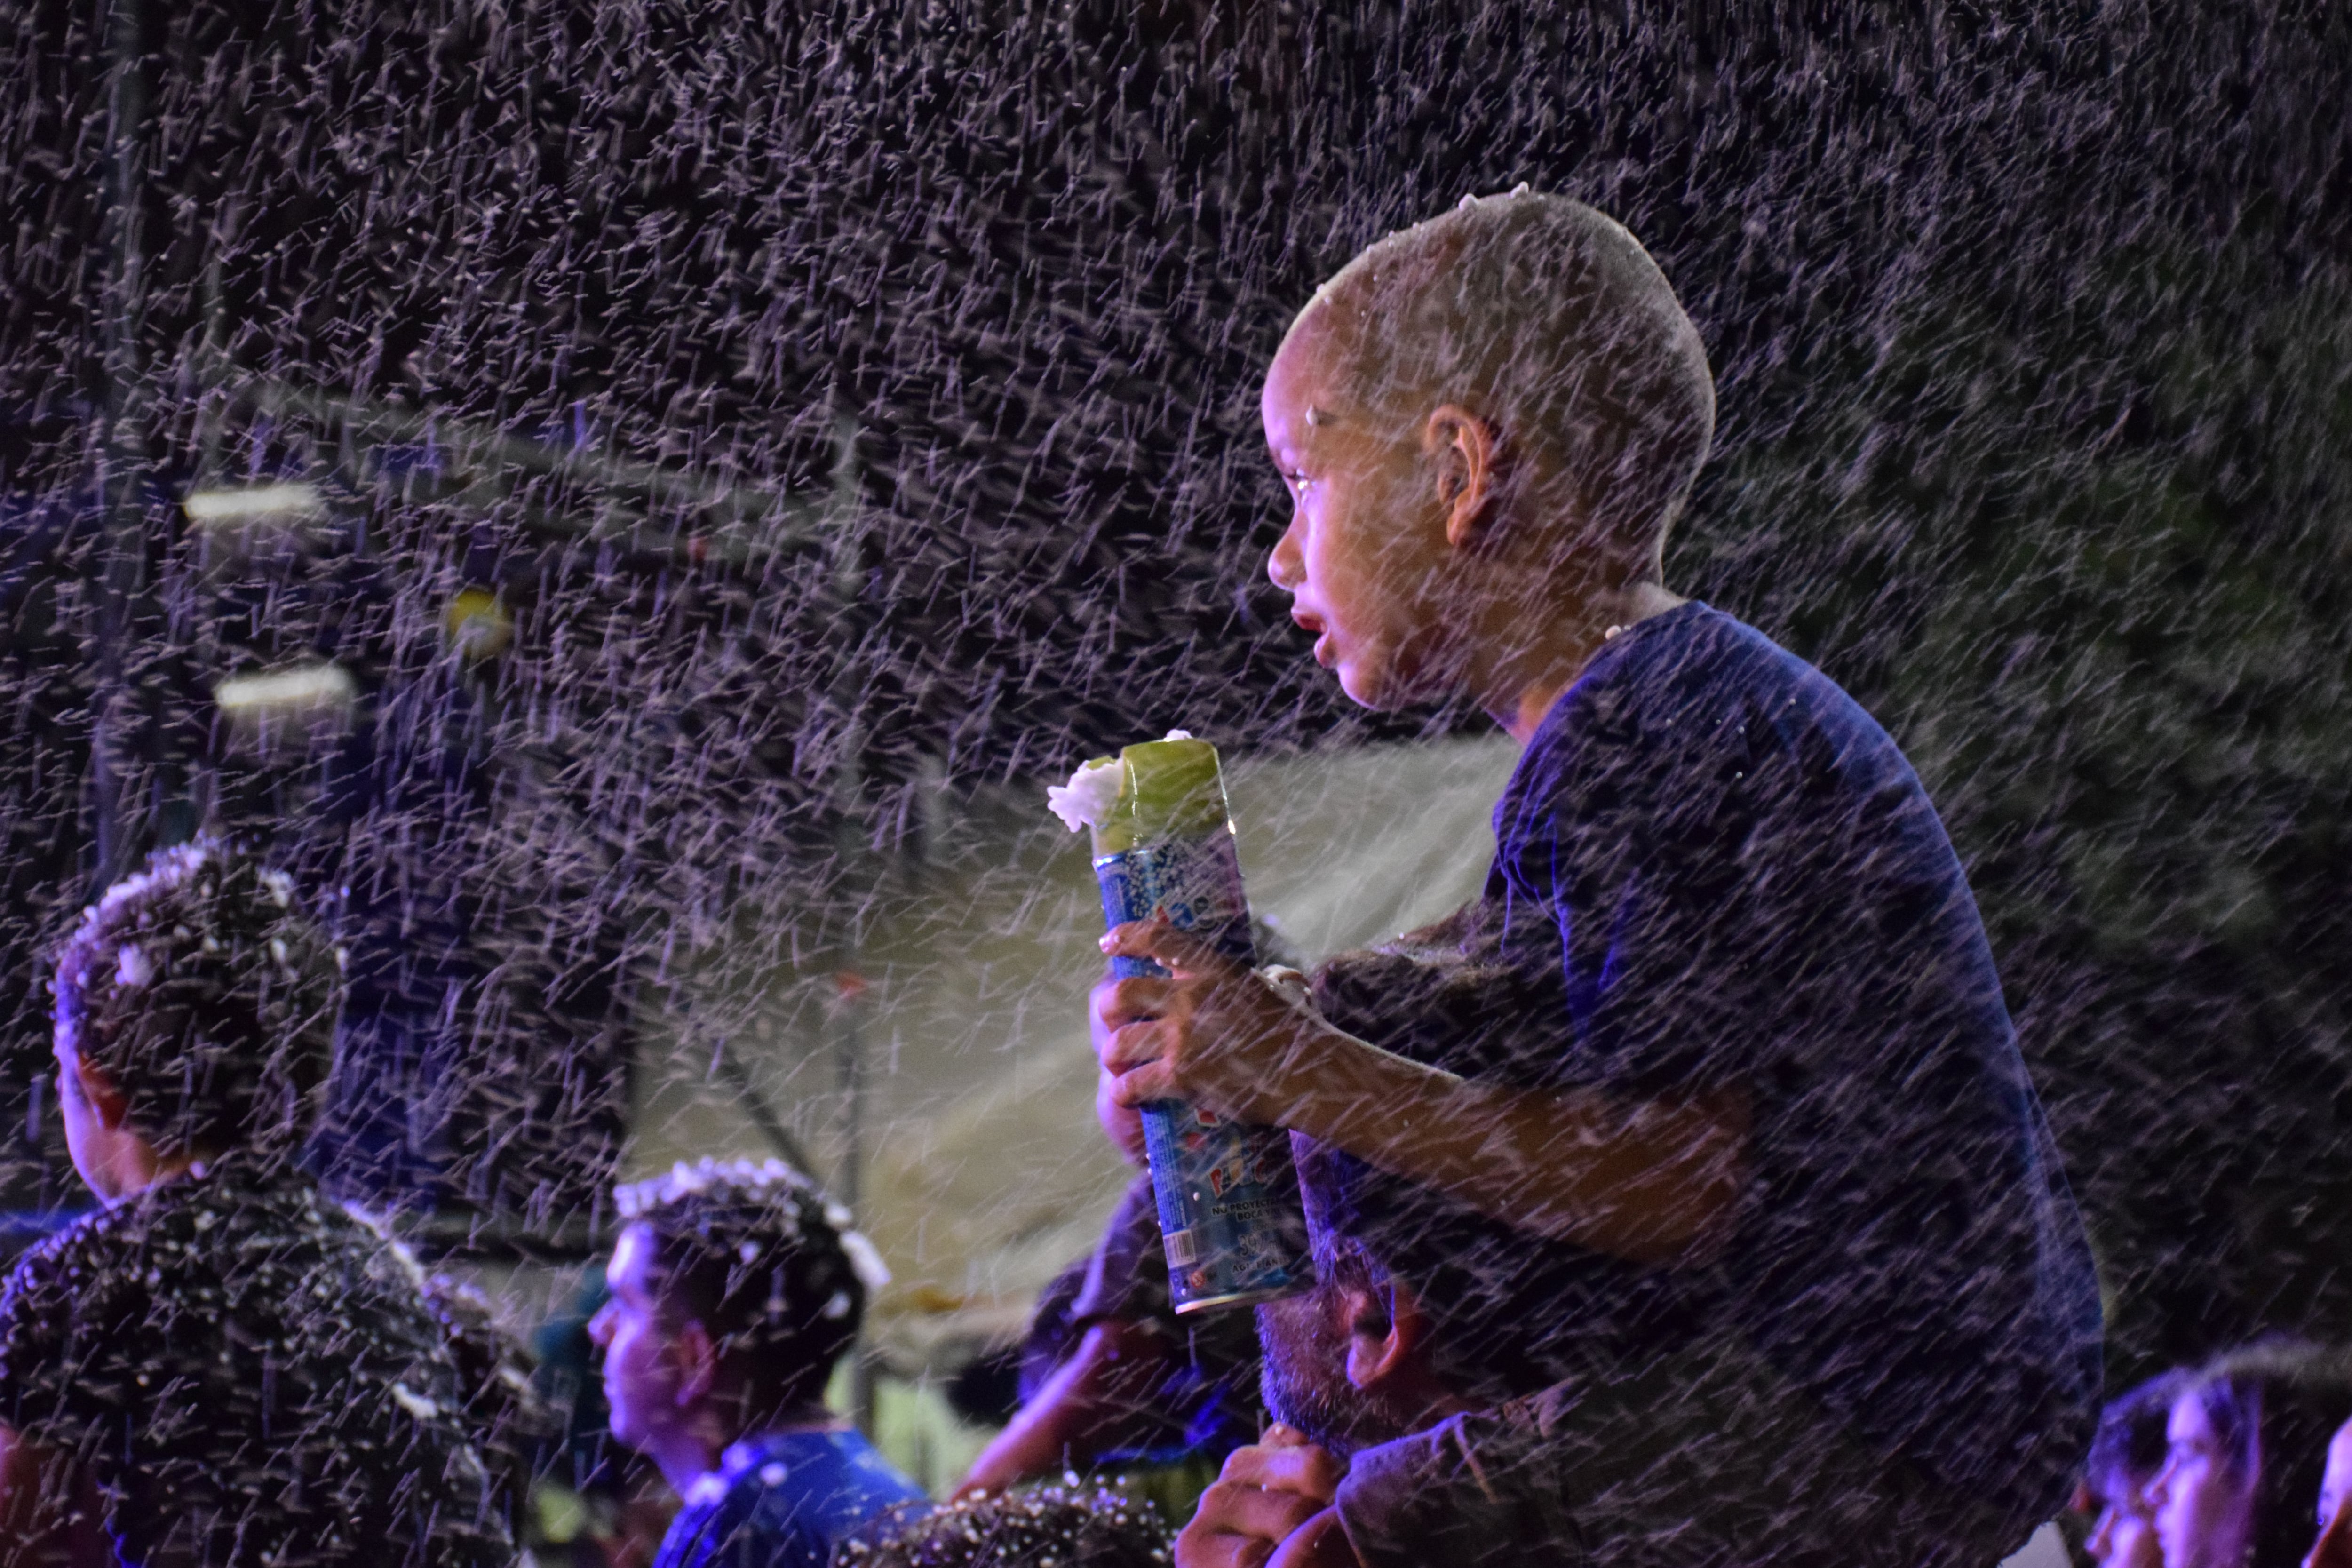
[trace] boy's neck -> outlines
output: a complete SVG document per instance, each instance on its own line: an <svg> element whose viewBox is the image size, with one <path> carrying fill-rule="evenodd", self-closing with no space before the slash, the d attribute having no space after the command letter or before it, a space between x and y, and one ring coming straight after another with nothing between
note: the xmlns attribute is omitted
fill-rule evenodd
<svg viewBox="0 0 2352 1568"><path fill-rule="evenodd" d="M1524 747L1558 700L1570 688L1612 634L1687 602L1651 578L1581 596L1571 612L1543 622L1538 637L1520 641L1475 680L1481 707Z"/></svg>
<svg viewBox="0 0 2352 1568"><path fill-rule="evenodd" d="M737 1444L781 1434L835 1430L846 1426L845 1419L820 1400L794 1399L760 1417L746 1419L738 1403L723 1394L703 1401L681 1422L644 1447L674 1489L682 1496L696 1481L720 1469L727 1451Z"/></svg>

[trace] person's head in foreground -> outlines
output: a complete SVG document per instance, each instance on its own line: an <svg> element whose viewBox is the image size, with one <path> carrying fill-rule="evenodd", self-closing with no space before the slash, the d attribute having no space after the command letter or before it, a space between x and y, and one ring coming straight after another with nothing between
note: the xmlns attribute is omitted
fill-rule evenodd
<svg viewBox="0 0 2352 1568"><path fill-rule="evenodd" d="M1472 1403L1437 1354L1436 1329L1412 1286L1385 1268L1360 1241L1317 1227L1316 1284L1307 1293L1261 1304L1258 1309L1265 1400L1272 1416L1339 1458L1422 1429Z"/></svg>
<svg viewBox="0 0 2352 1568"><path fill-rule="evenodd" d="M1261 402L1266 440L1295 502L1292 521L1269 563L1273 580L1294 595L1293 617L1317 635L1316 655L1356 701L1379 710L1466 692L1508 723L1528 688L1582 660L1609 627L1672 605L1660 583L1663 544L1713 438L1714 389L1700 338L1654 260L1624 227L1581 203L1521 190L1477 200L1374 244L1325 284L1295 321L1268 373Z"/></svg>
<svg viewBox="0 0 2352 1568"><path fill-rule="evenodd" d="M240 1149L288 1154L308 1129L313 1092L324 1078L341 989L337 954L321 932L297 910L289 878L217 841L202 841L155 854L145 869L110 888L54 953L55 1043L62 1124L76 1167L99 1196L111 1204Z"/></svg>
<svg viewBox="0 0 2352 1568"><path fill-rule="evenodd" d="M2147 1489L2167 1568L2294 1568L2305 1562L2316 1532L2315 1512L2333 1436L2352 1415L2352 1359L2338 1350L2280 1342L2226 1353L2194 1374L2173 1402L2168 1418L2167 1462Z"/></svg>
<svg viewBox="0 0 2352 1568"><path fill-rule="evenodd" d="M867 1537L846 1542L834 1559L837 1568L1161 1568L1171 1561L1171 1534L1150 1506L1107 1489L1044 1486L1004 1492L974 1494Z"/></svg>
<svg viewBox="0 0 2352 1568"><path fill-rule="evenodd" d="M2167 1460L2168 1426L2174 1400L2189 1380L2188 1373L2173 1371L2138 1385L2105 1407L2085 1468L2086 1509L2093 1523L2084 1547L2095 1563L2114 1568L2165 1568L2147 1489Z"/></svg>
<svg viewBox="0 0 2352 1568"><path fill-rule="evenodd" d="M592 1321L590 1332L604 1352L604 1383L614 1437L653 1458L679 1490L715 1468L723 1450L750 1433L834 1424L822 1398L833 1368L858 1334L869 1291L887 1280L868 1243L848 1227L849 1216L804 1177L778 1163L707 1162L617 1190L623 1226L605 1272L611 1298Z"/></svg>

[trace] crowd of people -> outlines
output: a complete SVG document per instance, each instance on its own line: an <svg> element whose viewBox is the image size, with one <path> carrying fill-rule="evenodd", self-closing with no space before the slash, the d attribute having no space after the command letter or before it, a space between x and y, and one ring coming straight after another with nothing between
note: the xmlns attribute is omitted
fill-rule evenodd
<svg viewBox="0 0 2352 1568"><path fill-rule="evenodd" d="M2141 1384L2105 1408L2074 1508L2086 1531L2084 1549L2094 1563L2116 1568L2221 1568L2232 1564L2352 1567L2352 1351L2284 1339L2228 1351L2199 1368L2174 1370Z"/></svg>
<svg viewBox="0 0 2352 1568"><path fill-rule="evenodd" d="M1298 976L1249 968L1160 917L1112 931L1105 952L1160 968L1100 984L1092 1008L1105 1131L1139 1163L1139 1107L1171 1098L1289 1132L1312 1250L1312 1289L1243 1313L1175 1314L1158 1209L1139 1178L1094 1252L1042 1302L1018 1415L940 1507L824 1403L882 1274L879 1259L805 1174L712 1160L624 1189L594 1340L614 1438L650 1461L679 1500L655 1568L819 1568L819 1564L1611 1565L1991 1565L2077 1499L2098 1561L2179 1568L2344 1563L2352 1468L2352 1378L2341 1355L2282 1342L2157 1381L2101 1413L2101 1313L2087 1242L2021 1056L1967 878L1920 781L1885 731L1833 683L1749 627L1664 587L1663 546L1712 440L1714 389L1696 329L1641 245L1590 207L1523 191L1462 208L1372 246L1302 310L1267 374L1263 418L1295 509L1269 569L1349 696L1371 708L1467 698L1521 742L1486 893L1445 921ZM0 1535L14 1563L436 1566L514 1561L532 1487L529 1385L472 1311L377 1227L323 1195L294 1158L331 1036L337 964L287 879L235 848L205 842L169 852L104 897L56 953L56 1063L68 1148L103 1207L27 1253L0 1294ZM1113 1490L1050 1481L1068 1468L1158 1479Z"/></svg>

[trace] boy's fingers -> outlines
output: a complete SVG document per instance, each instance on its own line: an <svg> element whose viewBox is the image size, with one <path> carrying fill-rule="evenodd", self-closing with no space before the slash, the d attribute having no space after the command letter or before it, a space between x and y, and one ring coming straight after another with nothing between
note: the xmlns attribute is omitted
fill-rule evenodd
<svg viewBox="0 0 2352 1568"><path fill-rule="evenodd" d="M1211 972L1233 966L1213 945L1192 933L1179 931L1162 910L1147 921L1126 922L1113 928L1101 939L1101 950L1111 956L1152 959L1180 974Z"/></svg>
<svg viewBox="0 0 2352 1568"><path fill-rule="evenodd" d="M1143 975L1118 978L1111 983L1103 1007L1103 1017L1115 1026L1141 1019L1159 1016L1167 1010L1175 991L1170 977Z"/></svg>
<svg viewBox="0 0 2352 1568"><path fill-rule="evenodd" d="M1115 1102L1124 1107L1139 1108L1154 1101L1184 1098L1175 1089L1172 1073L1164 1062L1153 1061L1118 1077L1112 1090Z"/></svg>
<svg viewBox="0 0 2352 1568"><path fill-rule="evenodd" d="M1144 1020L1123 1025L1113 1031L1105 1043L1099 1059L1102 1068L1116 1075L1124 1075L1164 1057L1166 1042L1160 1020Z"/></svg>

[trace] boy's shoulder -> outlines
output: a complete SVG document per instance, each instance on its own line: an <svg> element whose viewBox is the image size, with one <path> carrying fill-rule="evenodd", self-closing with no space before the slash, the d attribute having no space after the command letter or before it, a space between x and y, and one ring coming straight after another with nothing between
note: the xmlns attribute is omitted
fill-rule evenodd
<svg viewBox="0 0 2352 1568"><path fill-rule="evenodd" d="M1568 787L1609 806L1633 806L1645 799L1679 811L1733 796L1751 807L1776 793L1769 785L1801 784L1806 793L1867 794L1890 786L1916 792L1918 782L1893 739L1860 704L1822 671L1740 621L1699 601L1690 601L1615 634L1544 717L1507 785L1496 819L1498 831Z"/></svg>
<svg viewBox="0 0 2352 1568"><path fill-rule="evenodd" d="M693 1485L667 1540L656 1568L709 1568L715 1564L756 1564L763 1568L822 1568L837 1539L887 1508L920 1502L925 1495L856 1433L828 1430L753 1435L728 1447L718 1468Z"/></svg>
<svg viewBox="0 0 2352 1568"><path fill-rule="evenodd" d="M1590 742L1651 745L1697 741L1727 726L1742 730L1760 721L1785 738L1806 730L1832 731L1843 743L1892 744L1885 731L1856 701L1823 672L1738 618L1695 600L1615 632L1548 714L1529 744L1529 752Z"/></svg>

